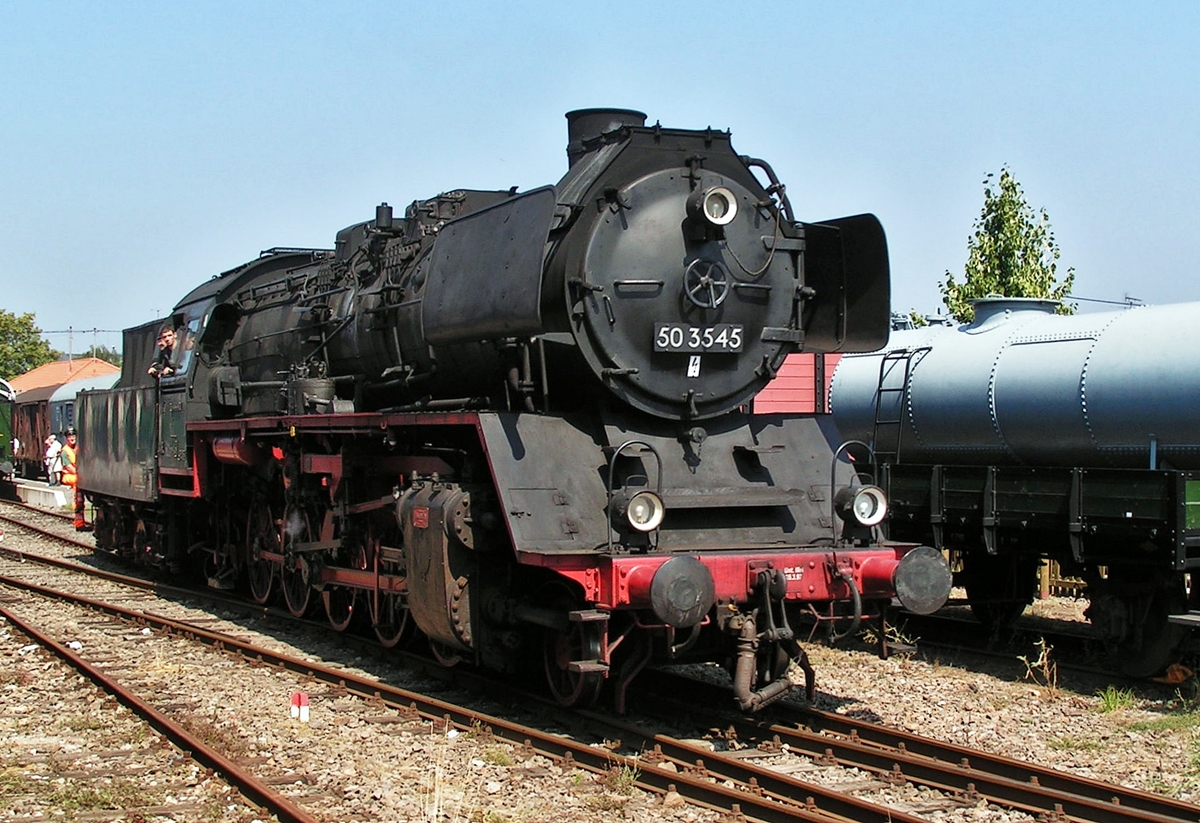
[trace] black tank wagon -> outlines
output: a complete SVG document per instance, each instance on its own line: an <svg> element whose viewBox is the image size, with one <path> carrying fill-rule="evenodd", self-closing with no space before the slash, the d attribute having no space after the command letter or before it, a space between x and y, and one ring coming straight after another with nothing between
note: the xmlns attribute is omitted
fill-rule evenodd
<svg viewBox="0 0 1200 823"><path fill-rule="evenodd" d="M538 658L554 695L565 704L590 703L610 679L619 704L632 677L650 661L697 658L726 664L742 709L758 709L789 691L788 664L803 660L794 623L880 615L894 595L919 612L938 608L950 590L949 570L932 548L882 542L876 528L887 502L842 460L831 424L815 417L747 414L743 408L792 351L870 351L887 339L890 307L886 241L873 215L801 224L769 164L734 153L728 132L647 126L640 112L604 109L570 113L567 174L556 184L523 192L458 189L412 203L401 217L383 203L373 219L340 231L333 250L275 249L200 286L175 306L172 373L157 379L146 373L159 323L127 331L125 371L114 390L81 395L82 486L96 505L97 548L184 571L200 564L209 586L244 586L259 603L279 595L297 616L322 607L334 628L346 629L360 617L389 646L418 630L446 665L463 660L509 673Z"/></svg>
<svg viewBox="0 0 1200 823"><path fill-rule="evenodd" d="M1052 301L1017 298L977 300L975 322L955 328L940 326L895 332L884 351L842 357L832 379L830 406L841 435L871 444L892 506L887 525L894 539L923 540L953 555L970 604L985 624L1012 622L1037 593L1037 570L1044 557L1058 561L1065 573L1085 580L1090 603L1087 614L1097 634L1112 646L1117 667L1130 676L1154 675L1179 658L1190 638L1185 626L1199 623L1200 591L1200 397L1192 371L1200 350L1194 331L1200 304L1190 303L1061 316Z"/></svg>

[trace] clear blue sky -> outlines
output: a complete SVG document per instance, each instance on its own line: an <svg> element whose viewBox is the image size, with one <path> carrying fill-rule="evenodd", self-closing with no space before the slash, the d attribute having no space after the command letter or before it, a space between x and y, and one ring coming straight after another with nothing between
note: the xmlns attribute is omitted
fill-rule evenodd
<svg viewBox="0 0 1200 823"><path fill-rule="evenodd" d="M889 233L895 309L936 311L945 270L961 271L985 176L1008 163L1033 207L1047 209L1063 254L1059 265L1077 269L1076 294L1115 301L1129 294L1152 304L1199 299L1200 204L1200 2L959 3L708 2L295 2L0 2L0 308L34 313L42 329L122 329L161 316L193 286L274 246L330 246L338 228L371 217L376 202L398 206L453 188L530 188L555 182L566 168L564 111L601 105L640 109L665 126L731 128L735 149L770 161L785 183L798 217L807 221L873 211Z"/></svg>

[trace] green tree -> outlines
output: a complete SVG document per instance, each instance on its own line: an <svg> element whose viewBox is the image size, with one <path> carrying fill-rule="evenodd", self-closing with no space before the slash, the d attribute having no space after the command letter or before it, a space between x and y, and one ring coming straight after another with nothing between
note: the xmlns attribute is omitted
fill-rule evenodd
<svg viewBox="0 0 1200 823"><path fill-rule="evenodd" d="M94 357L108 362L117 366L121 366L123 361L122 355L118 350L102 345L89 347L83 354L82 357Z"/></svg>
<svg viewBox="0 0 1200 823"><path fill-rule="evenodd" d="M34 368L57 359L58 354L41 335L41 331L35 324L35 316L31 313L19 315L0 309L0 375L9 378L18 376Z"/></svg>
<svg viewBox="0 0 1200 823"><path fill-rule="evenodd" d="M969 301L990 295L1043 298L1061 300L1070 292L1074 281L1074 269L1070 268L1061 282L1057 281L1056 268L1060 253L1045 209L1035 212L1028 204L1019 184L1006 166L1001 170L997 189L993 175L989 173L984 180L984 205L968 244L969 256L961 283L948 271L940 287L945 305L957 322L968 323L975 317ZM1058 310L1064 314L1074 313L1075 306L1063 303Z"/></svg>

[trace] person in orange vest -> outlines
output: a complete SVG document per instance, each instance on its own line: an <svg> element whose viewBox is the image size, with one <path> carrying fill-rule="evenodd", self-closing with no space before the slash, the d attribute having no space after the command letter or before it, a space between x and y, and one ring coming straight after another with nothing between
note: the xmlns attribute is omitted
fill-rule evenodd
<svg viewBox="0 0 1200 823"><path fill-rule="evenodd" d="M66 437L67 442L63 447L61 452L62 466L62 483L70 488L74 495L74 525L77 531L86 530L86 522L84 516L84 497L77 485L77 467L78 451L77 432L73 427L67 430Z"/></svg>

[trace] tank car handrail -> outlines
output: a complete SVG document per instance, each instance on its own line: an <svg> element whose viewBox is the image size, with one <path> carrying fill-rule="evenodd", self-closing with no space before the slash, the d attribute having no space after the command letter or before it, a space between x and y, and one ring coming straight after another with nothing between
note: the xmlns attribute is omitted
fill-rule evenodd
<svg viewBox="0 0 1200 823"><path fill-rule="evenodd" d="M612 505L613 499L613 479L616 461L626 448L637 445L646 448L655 456L657 463L657 483L656 492L661 500L663 487L663 465L661 456L658 452L650 443L640 440L632 439L626 441L615 449L609 461L608 474L606 485L607 500L606 507L607 522L608 552L612 551L613 543Z"/></svg>

